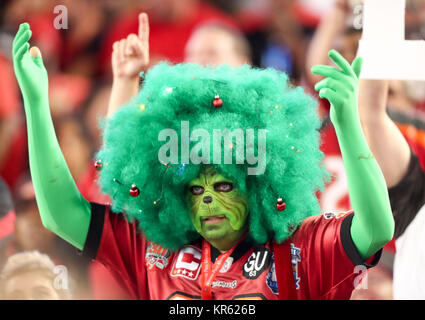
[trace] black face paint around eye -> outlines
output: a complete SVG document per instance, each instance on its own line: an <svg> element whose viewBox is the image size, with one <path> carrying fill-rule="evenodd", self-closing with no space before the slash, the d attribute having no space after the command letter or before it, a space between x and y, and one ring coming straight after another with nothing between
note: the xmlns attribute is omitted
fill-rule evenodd
<svg viewBox="0 0 425 320"><path fill-rule="evenodd" d="M204 188L200 186L192 186L190 189L191 193L195 195L199 195L203 193L204 192Z"/></svg>
<svg viewBox="0 0 425 320"><path fill-rule="evenodd" d="M219 182L214 185L214 190L220 192L229 192L233 190L233 184L229 182Z"/></svg>

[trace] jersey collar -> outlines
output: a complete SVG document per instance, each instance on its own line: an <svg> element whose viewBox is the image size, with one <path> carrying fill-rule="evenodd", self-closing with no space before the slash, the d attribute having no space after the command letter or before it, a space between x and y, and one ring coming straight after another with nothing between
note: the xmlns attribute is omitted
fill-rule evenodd
<svg viewBox="0 0 425 320"><path fill-rule="evenodd" d="M234 250L230 257L232 257L234 262L240 258L244 255L252 248L254 243L252 239L248 236L247 236ZM211 261L214 262L221 253L218 249L211 245Z"/></svg>

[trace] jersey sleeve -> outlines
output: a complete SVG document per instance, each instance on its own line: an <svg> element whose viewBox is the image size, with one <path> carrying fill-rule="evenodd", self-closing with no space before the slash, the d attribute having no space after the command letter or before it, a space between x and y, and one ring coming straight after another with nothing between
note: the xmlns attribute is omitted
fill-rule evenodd
<svg viewBox="0 0 425 320"><path fill-rule="evenodd" d="M146 293L147 293L146 271L144 262L146 247L146 239L138 229L136 221L130 223L122 213L117 214L112 212L109 206L91 203L91 220L85 244L82 254L103 264L118 280L128 292L132 299L147 299Z"/></svg>
<svg viewBox="0 0 425 320"><path fill-rule="evenodd" d="M301 226L296 232L292 238L291 251L293 266L299 267L297 271L294 275L296 282L303 293L303 298L310 299L349 299L353 290L366 274L368 268L375 266L379 261L382 251L378 251L376 254L366 261L361 257L352 239L350 230L352 219L355 213L348 213L334 214L329 213L312 217L305 220Z"/></svg>
<svg viewBox="0 0 425 320"><path fill-rule="evenodd" d="M419 161L415 154L412 152L407 172L400 182L395 186L388 190L395 223L395 237L396 239L402 235L406 229L416 216L420 209L425 203L425 173L422 169Z"/></svg>

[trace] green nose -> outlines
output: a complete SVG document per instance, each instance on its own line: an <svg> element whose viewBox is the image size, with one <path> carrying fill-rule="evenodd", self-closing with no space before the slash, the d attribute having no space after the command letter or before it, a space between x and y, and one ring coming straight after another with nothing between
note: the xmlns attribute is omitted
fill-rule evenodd
<svg viewBox="0 0 425 320"><path fill-rule="evenodd" d="M211 196L207 196L203 197L203 202L207 204L211 203L213 199L212 198Z"/></svg>

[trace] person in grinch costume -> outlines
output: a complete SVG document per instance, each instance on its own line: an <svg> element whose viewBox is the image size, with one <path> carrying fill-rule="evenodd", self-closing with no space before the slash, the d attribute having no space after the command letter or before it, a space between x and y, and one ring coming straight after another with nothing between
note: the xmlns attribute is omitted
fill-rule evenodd
<svg viewBox="0 0 425 320"><path fill-rule="evenodd" d="M76 188L55 136L48 103L48 77L38 48L29 48L30 28L26 22L20 26L13 45L14 69L23 95L28 128L30 167L42 221L46 227L111 270L134 299L349 299L360 274L358 269L372 267L379 260L381 248L392 239L394 224L384 179L362 133L357 110L357 90L362 61L359 57L351 65L335 50L328 54L338 67L316 66L311 71L327 77L316 85L320 97L328 99L331 104L331 119L335 126L344 161L353 213L321 214L315 193L321 189L328 175L321 164L323 156L319 149L319 120L316 113L316 102L299 87L291 87L287 75L272 69L257 69L247 66L232 68L228 66L204 67L193 64L169 65L161 62L147 73L140 93L104 123L104 144L97 156L96 166L100 171L99 185L112 199L111 206L87 202Z"/></svg>

